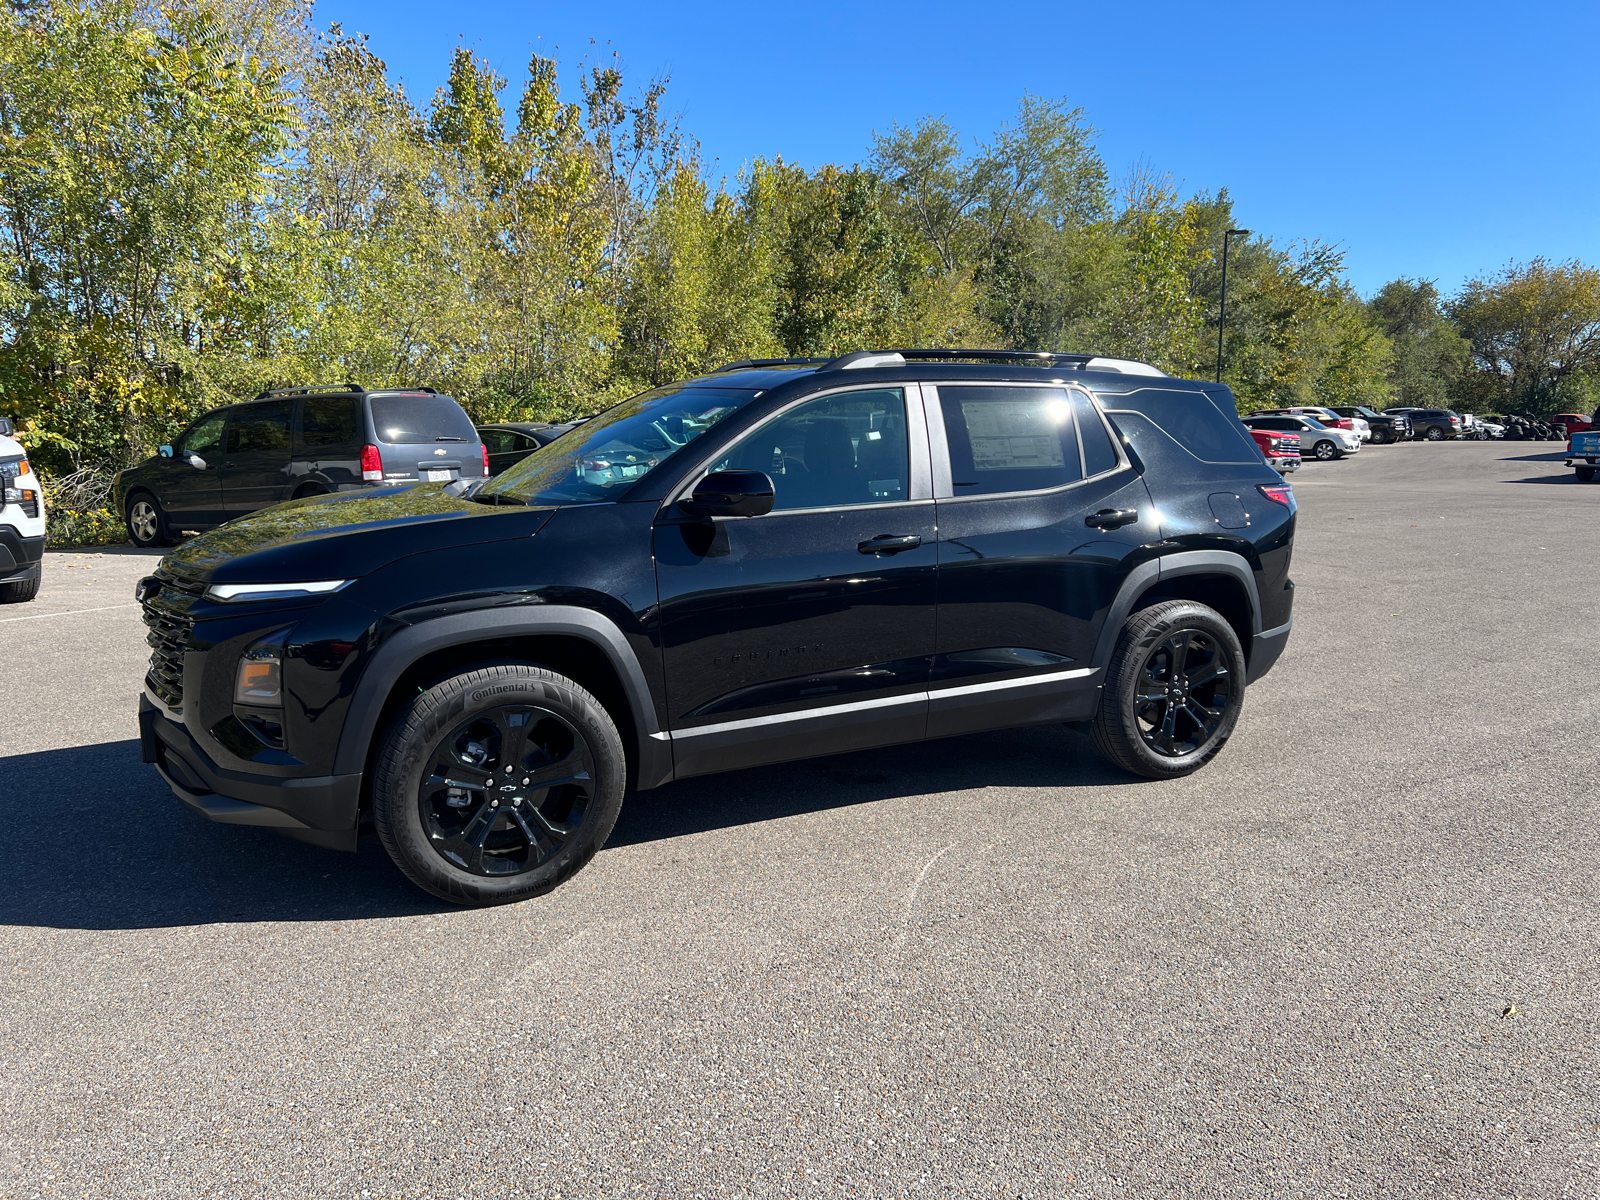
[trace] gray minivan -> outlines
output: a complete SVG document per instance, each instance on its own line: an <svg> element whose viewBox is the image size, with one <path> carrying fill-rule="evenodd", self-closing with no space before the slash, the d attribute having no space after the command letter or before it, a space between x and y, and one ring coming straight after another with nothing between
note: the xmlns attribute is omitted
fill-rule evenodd
<svg viewBox="0 0 1600 1200"><path fill-rule="evenodd" d="M233 518L294 498L356 489L487 476L487 457L475 427L456 401L429 388L367 390L351 384L345 387L280 389L263 393L254 400L212 411L197 419L156 456L117 474L112 493L135 545L149 547L168 544L179 530L206 530Z"/></svg>

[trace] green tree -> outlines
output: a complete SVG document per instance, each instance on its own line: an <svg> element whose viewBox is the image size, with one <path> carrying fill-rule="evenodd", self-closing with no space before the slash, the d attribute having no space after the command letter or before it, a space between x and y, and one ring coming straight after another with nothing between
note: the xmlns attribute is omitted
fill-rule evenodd
<svg viewBox="0 0 1600 1200"><path fill-rule="evenodd" d="M1386 283L1368 303L1368 309L1393 346L1393 359L1389 374L1396 404L1411 407L1437 407L1446 405L1459 391L1459 386L1470 362L1471 348L1443 312L1437 288L1432 281L1401 278Z"/></svg>
<svg viewBox="0 0 1600 1200"><path fill-rule="evenodd" d="M1470 345L1475 369L1463 383L1468 394L1491 407L1543 415L1558 411L1567 381L1578 374L1600 373L1600 270L1576 262L1556 263L1536 258L1525 265L1512 264L1495 275L1470 280L1448 306L1449 314Z"/></svg>

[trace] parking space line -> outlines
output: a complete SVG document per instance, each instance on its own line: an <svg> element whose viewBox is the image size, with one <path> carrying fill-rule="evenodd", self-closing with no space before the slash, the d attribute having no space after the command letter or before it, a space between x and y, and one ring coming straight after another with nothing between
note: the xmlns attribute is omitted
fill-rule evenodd
<svg viewBox="0 0 1600 1200"><path fill-rule="evenodd" d="M17 621L41 619L107 611L131 607L138 607L137 603L130 602L126 603L83 610L74 610L58 613L47 613L7 618L0 618L0 623L7 623Z"/></svg>

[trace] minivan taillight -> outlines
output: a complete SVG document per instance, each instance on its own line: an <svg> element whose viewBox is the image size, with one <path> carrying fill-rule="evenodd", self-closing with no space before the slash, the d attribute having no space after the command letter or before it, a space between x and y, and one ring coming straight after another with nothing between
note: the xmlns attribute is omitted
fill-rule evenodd
<svg viewBox="0 0 1600 1200"><path fill-rule="evenodd" d="M378 447L371 444L363 445L361 453L361 465L362 477L364 481L382 481L384 476L382 459Z"/></svg>
<svg viewBox="0 0 1600 1200"><path fill-rule="evenodd" d="M490 469L489 452L485 443L481 445L483 464L483 475L487 478L490 474Z"/></svg>

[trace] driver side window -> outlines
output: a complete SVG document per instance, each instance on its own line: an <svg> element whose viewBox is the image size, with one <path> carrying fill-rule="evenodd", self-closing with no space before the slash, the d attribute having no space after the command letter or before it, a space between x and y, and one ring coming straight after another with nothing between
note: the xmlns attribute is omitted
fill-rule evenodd
<svg viewBox="0 0 1600 1200"><path fill-rule="evenodd" d="M227 413L216 413L197 422L182 438L179 449L181 455L195 454L202 457L220 450L223 433L227 417Z"/></svg>
<svg viewBox="0 0 1600 1200"><path fill-rule="evenodd" d="M740 469L764 472L773 479L775 495L774 511L900 502L908 496L909 458L904 397L902 389L873 389L823 397L795 407L746 436L712 467L713 471Z"/></svg>

